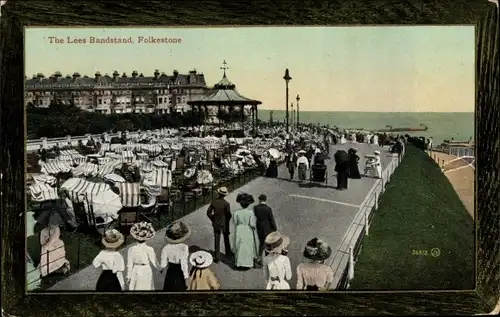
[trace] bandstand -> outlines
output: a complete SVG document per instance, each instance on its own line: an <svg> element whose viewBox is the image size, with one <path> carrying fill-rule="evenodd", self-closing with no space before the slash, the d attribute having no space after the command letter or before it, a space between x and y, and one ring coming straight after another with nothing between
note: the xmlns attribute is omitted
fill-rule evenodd
<svg viewBox="0 0 500 317"><path fill-rule="evenodd" d="M241 120L242 128L244 131L245 111L245 107L250 106L252 122L252 135L255 136L257 132L258 110L258 105L262 103L261 101L250 99L241 95L236 89L236 86L226 77L226 63L224 60L223 65L223 77L218 83L214 85L213 90L209 95L203 97L202 99L194 101L188 101L187 104L191 106L193 114L196 112L201 113L203 108L209 116L208 124L218 124L220 129L222 123L220 119L211 121L210 119L215 119L223 110L228 111L231 115L237 107L241 113Z"/></svg>

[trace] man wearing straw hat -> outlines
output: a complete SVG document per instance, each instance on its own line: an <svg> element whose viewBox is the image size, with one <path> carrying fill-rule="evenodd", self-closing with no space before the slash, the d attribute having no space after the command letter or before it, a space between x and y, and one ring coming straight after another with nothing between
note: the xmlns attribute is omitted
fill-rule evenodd
<svg viewBox="0 0 500 317"><path fill-rule="evenodd" d="M230 220L232 216L230 210L230 204L224 199L229 193L226 187L217 188L218 198L213 201L209 206L206 213L209 219L211 220L214 232L214 247L215 255L214 262L218 263L220 259L220 236L223 235L224 242L225 252L226 257L232 257L229 235L230 235L229 228Z"/></svg>

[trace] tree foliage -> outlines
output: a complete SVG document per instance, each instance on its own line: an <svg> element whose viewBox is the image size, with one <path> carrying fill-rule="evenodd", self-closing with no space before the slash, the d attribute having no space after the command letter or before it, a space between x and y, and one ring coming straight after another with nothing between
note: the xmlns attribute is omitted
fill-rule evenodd
<svg viewBox="0 0 500 317"><path fill-rule="evenodd" d="M199 125L203 123L206 117L206 112L193 112L189 111L182 114L177 113L167 114L140 114L136 113L114 114L109 115L86 111L80 109L73 104L67 105L60 103L52 102L48 108L39 108L30 103L26 106L27 116L27 129L28 139L38 139L42 137L52 138L68 136L66 135L77 136L88 134L100 134L105 132L112 133L119 131L125 131L150 130L162 128L175 128L183 126ZM233 114L226 114L223 119L227 122L237 121L241 120L241 114L235 111Z"/></svg>

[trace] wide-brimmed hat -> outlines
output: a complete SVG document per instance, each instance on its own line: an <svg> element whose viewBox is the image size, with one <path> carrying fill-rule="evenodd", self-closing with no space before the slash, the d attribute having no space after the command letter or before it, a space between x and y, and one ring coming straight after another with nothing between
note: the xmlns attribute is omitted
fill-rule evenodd
<svg viewBox="0 0 500 317"><path fill-rule="evenodd" d="M152 224L144 221L142 222L136 223L132 226L130 230L130 234L135 240L140 241L146 241L150 239L154 236L156 232Z"/></svg>
<svg viewBox="0 0 500 317"><path fill-rule="evenodd" d="M317 238L313 238L312 240L308 241L304 250L303 255L305 257L312 260L317 261L322 261L330 257L332 252L332 250L330 246L324 241Z"/></svg>
<svg viewBox="0 0 500 317"><path fill-rule="evenodd" d="M264 242L266 251L270 253L280 253L285 249L287 248L290 243L290 238L281 234L277 231L276 231L267 235Z"/></svg>
<svg viewBox="0 0 500 317"><path fill-rule="evenodd" d="M209 267L213 262L213 259L212 255L208 252L202 250L194 252L190 256L189 261L192 266L200 269Z"/></svg>
<svg viewBox="0 0 500 317"><path fill-rule="evenodd" d="M247 193L239 193L236 198L236 202L243 205L249 205L255 202L253 196Z"/></svg>
<svg viewBox="0 0 500 317"><path fill-rule="evenodd" d="M375 155L380 155L380 151L377 150L375 151L374 152Z"/></svg>
<svg viewBox="0 0 500 317"><path fill-rule="evenodd" d="M166 229L165 238L167 242L172 244L181 243L188 239L191 233L190 229L185 223L180 221L176 221L168 226Z"/></svg>
<svg viewBox="0 0 500 317"><path fill-rule="evenodd" d="M119 231L115 229L111 229L111 230L106 231L102 239L102 243L106 248L111 249L115 249L119 247L123 244L125 240L123 235Z"/></svg>
<svg viewBox="0 0 500 317"><path fill-rule="evenodd" d="M229 193L226 187L221 187L217 189L217 192L222 195L228 195Z"/></svg>
<svg viewBox="0 0 500 317"><path fill-rule="evenodd" d="M300 150L299 149L298 154L304 154L307 152L304 150Z"/></svg>

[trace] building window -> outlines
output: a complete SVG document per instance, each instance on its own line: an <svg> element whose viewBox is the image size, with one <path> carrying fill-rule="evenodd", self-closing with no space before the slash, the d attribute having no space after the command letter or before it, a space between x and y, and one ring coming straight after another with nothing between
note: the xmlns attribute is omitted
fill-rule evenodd
<svg viewBox="0 0 500 317"><path fill-rule="evenodd" d="M39 105L43 105L43 101L41 98L39 101Z"/></svg>
<svg viewBox="0 0 500 317"><path fill-rule="evenodd" d="M158 98L160 104L163 103L163 98L161 97Z"/></svg>
<svg viewBox="0 0 500 317"><path fill-rule="evenodd" d="M177 103L180 103L181 99L181 97L177 97L176 101L177 99Z"/></svg>
<svg viewBox="0 0 500 317"><path fill-rule="evenodd" d="M100 97L98 100L98 104L101 105L102 104L102 100Z"/></svg>

